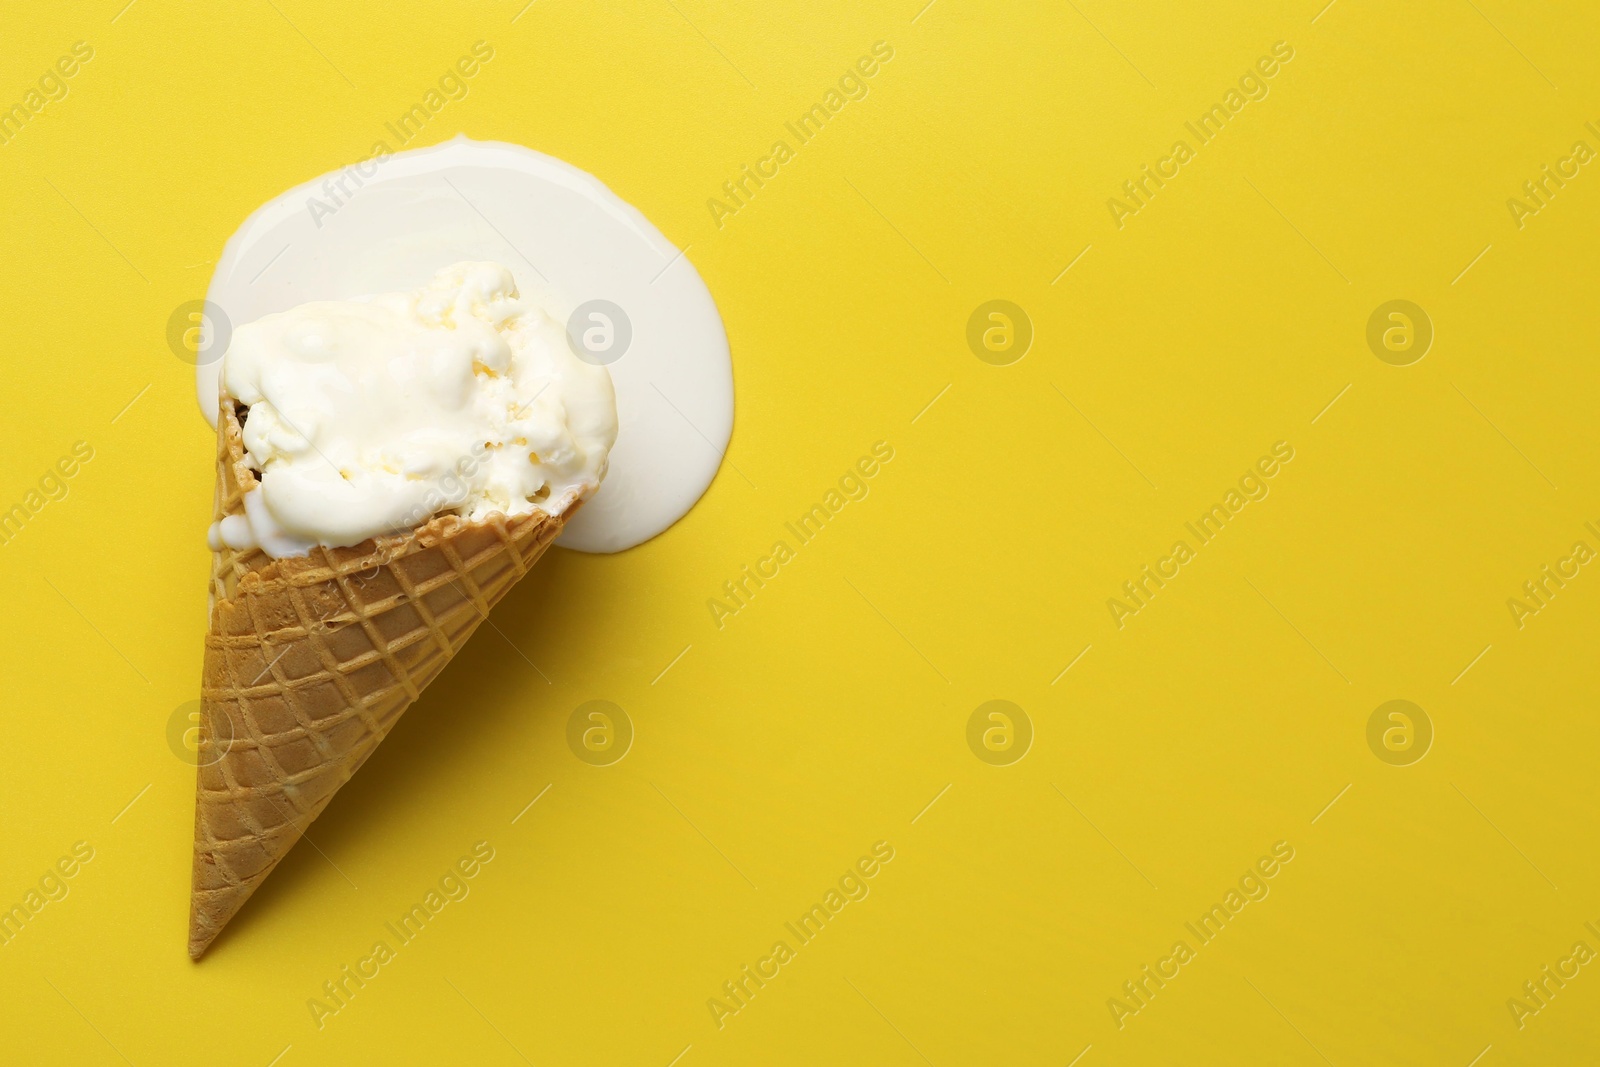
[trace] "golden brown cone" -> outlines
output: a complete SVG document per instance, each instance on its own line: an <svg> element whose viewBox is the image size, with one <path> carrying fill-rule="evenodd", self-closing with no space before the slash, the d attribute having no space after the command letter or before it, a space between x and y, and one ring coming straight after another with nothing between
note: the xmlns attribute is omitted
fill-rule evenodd
<svg viewBox="0 0 1600 1067"><path fill-rule="evenodd" d="M308 557L274 560L257 549L214 553L209 630L204 654L189 944L189 955L197 959L460 647L506 591L534 564L577 507L556 518L540 513L512 520L496 515L476 524L445 515L401 536L375 539L350 548L315 548ZM244 459L238 415L227 409L219 420L216 518L243 513L242 494L256 482Z"/></svg>

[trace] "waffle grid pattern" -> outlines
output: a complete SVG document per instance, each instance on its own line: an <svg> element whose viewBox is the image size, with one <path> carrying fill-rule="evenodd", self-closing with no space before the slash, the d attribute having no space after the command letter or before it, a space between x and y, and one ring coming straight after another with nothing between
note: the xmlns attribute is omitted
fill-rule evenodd
<svg viewBox="0 0 1600 1067"><path fill-rule="evenodd" d="M536 514L509 521L499 514L476 524L446 515L402 536L376 539L350 548L316 548L307 557L275 560L258 550L215 552L203 674L189 953L198 956L351 776L505 593L543 553L574 509L561 516ZM228 410L219 421L216 518L243 513L243 495L256 481L245 462L238 415Z"/></svg>

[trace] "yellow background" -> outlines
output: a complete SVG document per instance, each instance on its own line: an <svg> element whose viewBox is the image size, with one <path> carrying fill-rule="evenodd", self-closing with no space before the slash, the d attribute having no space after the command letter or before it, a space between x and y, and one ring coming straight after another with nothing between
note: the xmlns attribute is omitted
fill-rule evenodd
<svg viewBox="0 0 1600 1067"><path fill-rule="evenodd" d="M1168 1064L1567 1064L1600 1058L1600 969L1591 963L1519 1031L1505 1003L1600 924L1594 658L1600 578L1589 566L1520 630L1505 603L1596 521L1596 163L1518 230L1505 203L1600 120L1593 5L1482 0L1024 4L920 2L352 4L105 1L7 10L0 99L11 103L79 39L97 52L61 99L0 150L0 288L6 308L0 504L9 508L80 438L97 456L0 554L6 742L0 779L0 902L16 901L77 839L95 859L0 954L6 1063L623 1063ZM283 189L356 159L478 39L497 55L416 143L465 134L528 144L595 173L688 251L722 309L736 362L737 422L727 465L687 520L619 557L553 552L445 673L198 966L185 957L194 772L167 747L168 717L197 694L213 455L186 367L163 339L171 309L202 294L224 241L251 210ZM1279 439L1297 450L1270 487L1120 631L1105 604ZM870 888L720 1030L705 1005L878 839L896 850ZM470 889L318 1031L306 1004L479 839L497 851ZM720 631L705 603L880 439L896 456L829 527ZM869 86L720 230L705 203L879 39L896 51ZM1105 204L1279 40L1296 51L1269 87L1120 231ZM1280 839L1296 858L1120 1031L1106 1005ZM1396 297L1422 305L1437 331L1430 353L1408 368L1380 363L1364 341L1372 309ZM621 763L593 768L566 747L567 716L591 698L624 707L638 735ZM1020 363L991 367L966 348L967 316L996 297L1025 307L1037 337ZM1422 706L1437 734L1421 763L1388 767L1366 746L1367 717L1397 697ZM1020 763L991 767L966 746L968 716L997 697L1024 708L1036 737Z"/></svg>

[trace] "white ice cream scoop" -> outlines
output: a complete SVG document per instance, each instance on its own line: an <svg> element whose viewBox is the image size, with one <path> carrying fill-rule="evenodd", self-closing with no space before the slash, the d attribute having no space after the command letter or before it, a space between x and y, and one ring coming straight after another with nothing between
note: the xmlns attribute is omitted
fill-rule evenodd
<svg viewBox="0 0 1600 1067"><path fill-rule="evenodd" d="M260 548L274 556L304 555L313 545L350 546L376 536L400 534L444 512L479 521L495 511L511 519L538 510L557 515L598 489L617 433L616 401L607 369L574 356L557 312L519 293L511 271L498 263L468 262L444 268L421 290L356 300L316 301L264 317L235 330L222 367L222 402L247 405L242 437L250 465L259 471L259 485L245 496L245 513L212 526L211 547Z"/></svg>

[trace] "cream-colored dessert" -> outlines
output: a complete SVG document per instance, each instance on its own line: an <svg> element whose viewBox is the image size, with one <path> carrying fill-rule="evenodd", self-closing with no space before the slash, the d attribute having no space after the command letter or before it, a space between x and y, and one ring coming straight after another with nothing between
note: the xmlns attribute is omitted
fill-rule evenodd
<svg viewBox="0 0 1600 1067"><path fill-rule="evenodd" d="M216 425L220 350L227 348L228 329L315 301L367 299L372 294L416 289L446 263L493 260L511 271L523 296L534 298L569 331L569 346L587 361L606 365L614 384L621 432L609 456L606 480L565 527L559 544L587 552L618 552L652 538L683 517L712 482L730 440L735 405L728 340L714 301L692 262L700 250L670 242L647 218L595 177L566 162L517 145L457 138L429 147L396 152L377 145L372 157L284 192L255 211L226 245L207 292L216 345L196 360L200 409Z"/></svg>
<svg viewBox="0 0 1600 1067"><path fill-rule="evenodd" d="M450 265L417 292L385 294L366 300L314 301L237 328L222 365L222 402L246 405L242 442L260 483L244 497L244 514L224 517L210 531L211 548L259 548L275 557L305 555L314 545L351 546L373 537L400 534L446 512L475 522L497 512L511 519L539 510L555 516L598 490L617 431L616 404L608 371L573 355L562 323L536 301L520 296L510 270L493 262Z"/></svg>

